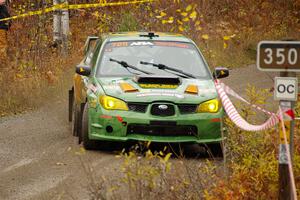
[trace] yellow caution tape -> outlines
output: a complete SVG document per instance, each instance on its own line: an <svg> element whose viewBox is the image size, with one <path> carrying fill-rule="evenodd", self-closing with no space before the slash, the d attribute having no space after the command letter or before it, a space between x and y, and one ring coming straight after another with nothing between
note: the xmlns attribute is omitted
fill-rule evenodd
<svg viewBox="0 0 300 200"><path fill-rule="evenodd" d="M134 4L150 3L155 1L157 0L133 0L135 1L117 2L105 3L85 4L73 4L69 5L68 3L58 4L48 8L43 9L36 11L29 11L29 12L14 16L8 18L0 19L0 22L3 21L13 20L21 18L24 18L29 16L40 15L51 12L59 10L64 10L69 9L67 10L82 9L90 8L103 7L118 6Z"/></svg>

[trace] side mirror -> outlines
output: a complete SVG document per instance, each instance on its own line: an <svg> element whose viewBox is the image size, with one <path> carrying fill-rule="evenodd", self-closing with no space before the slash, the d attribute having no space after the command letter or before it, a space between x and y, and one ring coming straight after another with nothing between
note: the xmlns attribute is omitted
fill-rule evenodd
<svg viewBox="0 0 300 200"><path fill-rule="evenodd" d="M95 47L96 43L96 41L100 38L96 36L88 36L88 37L85 43L84 48L84 55L85 55L89 52L91 48Z"/></svg>
<svg viewBox="0 0 300 200"><path fill-rule="evenodd" d="M91 67L86 65L77 65L76 68L76 73L83 76L89 76L91 72Z"/></svg>
<svg viewBox="0 0 300 200"><path fill-rule="evenodd" d="M213 77L216 79L224 78L229 76L229 72L228 68L224 67L216 67L214 72L213 73Z"/></svg>

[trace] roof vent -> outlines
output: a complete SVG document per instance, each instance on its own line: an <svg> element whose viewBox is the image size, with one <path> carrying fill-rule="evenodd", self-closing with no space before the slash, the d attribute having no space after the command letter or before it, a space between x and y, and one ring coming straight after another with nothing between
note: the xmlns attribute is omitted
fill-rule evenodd
<svg viewBox="0 0 300 200"><path fill-rule="evenodd" d="M140 37L150 37L148 38L153 39L155 37L159 37L159 35L157 35L153 32L149 32L148 34L141 34Z"/></svg>

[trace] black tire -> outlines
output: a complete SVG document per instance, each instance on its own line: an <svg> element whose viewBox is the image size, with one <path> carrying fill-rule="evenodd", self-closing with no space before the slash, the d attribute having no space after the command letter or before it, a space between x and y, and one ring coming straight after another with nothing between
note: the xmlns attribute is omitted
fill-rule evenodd
<svg viewBox="0 0 300 200"><path fill-rule="evenodd" d="M80 116L81 114L80 107L76 104L74 99L73 98L72 113L72 132L73 136L78 136L80 134L80 130L81 116Z"/></svg>
<svg viewBox="0 0 300 200"><path fill-rule="evenodd" d="M72 121L73 112L72 114L73 111L73 106L74 92L73 87L70 91L69 89L69 96L68 111L68 118L69 122L73 122Z"/></svg>
<svg viewBox="0 0 300 200"><path fill-rule="evenodd" d="M77 135L76 135L78 138L78 143L79 145L82 141L82 132L81 134L82 130L82 120L83 114L85 103L81 103L78 109L79 109L78 122L77 131L78 129Z"/></svg>
<svg viewBox="0 0 300 200"><path fill-rule="evenodd" d="M208 151L209 155L213 157L214 158L223 158L224 156L223 150L223 146L222 143L210 143L212 144L207 144Z"/></svg>
<svg viewBox="0 0 300 200"><path fill-rule="evenodd" d="M86 150L92 150L97 148L97 141L93 140L90 140L88 135L89 129L88 108L88 104L86 103L83 110L82 118L82 122L81 135L83 146Z"/></svg>

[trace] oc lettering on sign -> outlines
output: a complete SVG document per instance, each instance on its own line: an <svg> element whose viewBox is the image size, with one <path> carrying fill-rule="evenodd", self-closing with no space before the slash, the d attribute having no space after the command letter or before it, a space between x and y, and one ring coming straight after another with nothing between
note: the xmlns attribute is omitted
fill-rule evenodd
<svg viewBox="0 0 300 200"><path fill-rule="evenodd" d="M279 84L277 87L277 91L280 93L284 93L286 92L290 94L293 94L295 91L295 85L289 84L291 85Z"/></svg>

